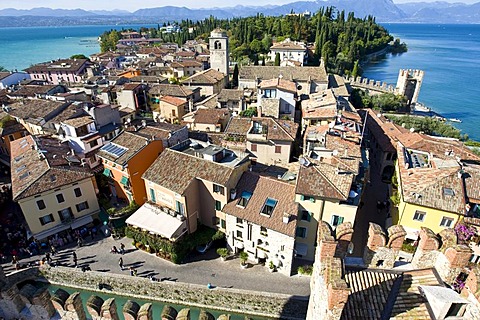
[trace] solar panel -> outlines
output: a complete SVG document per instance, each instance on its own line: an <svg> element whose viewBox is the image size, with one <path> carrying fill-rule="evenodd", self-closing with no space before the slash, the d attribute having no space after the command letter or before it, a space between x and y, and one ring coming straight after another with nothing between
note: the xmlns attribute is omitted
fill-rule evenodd
<svg viewBox="0 0 480 320"><path fill-rule="evenodd" d="M109 143L101 148L101 150L113 155L116 157L119 157L123 155L128 149L121 146L117 145L113 143Z"/></svg>

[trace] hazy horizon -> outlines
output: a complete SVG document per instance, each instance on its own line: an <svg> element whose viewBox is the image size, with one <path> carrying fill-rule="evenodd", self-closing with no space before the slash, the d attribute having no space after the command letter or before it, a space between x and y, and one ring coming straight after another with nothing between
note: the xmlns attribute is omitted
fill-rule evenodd
<svg viewBox="0 0 480 320"><path fill-rule="evenodd" d="M0 0L0 9L12 8L17 9L29 9L43 7L55 9L73 9L96 10L124 10L132 12L144 8L150 8L168 6L195 8L231 7L236 5L253 6L259 6L272 5L271 0L248 0L228 2L217 0L205 0L201 2L192 0L185 0L181 1L169 0L159 2L158 0L142 0L139 5L138 2L134 3L130 0L116 0L114 8L108 1L100 2L96 0L66 1L50 0L24 0L20 2L17 0ZM408 0L393 0L395 4L414 2L435 2L438 0L420 0L416 1ZM443 2L472 4L480 1L478 0L463 0L461 1L449 0ZM297 1L298 0L278 0L273 4L280 5L285 4Z"/></svg>

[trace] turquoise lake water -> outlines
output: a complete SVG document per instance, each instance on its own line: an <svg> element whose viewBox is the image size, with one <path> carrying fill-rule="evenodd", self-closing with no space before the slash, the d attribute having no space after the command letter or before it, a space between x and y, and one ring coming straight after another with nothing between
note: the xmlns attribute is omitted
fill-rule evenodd
<svg viewBox="0 0 480 320"><path fill-rule="evenodd" d="M439 25L417 24L383 24L391 33L408 44L408 52L400 55L387 55L386 58L372 63L365 68L364 77L385 81L392 84L396 83L399 69L421 69L426 72L420 93L419 100L446 118L460 118L463 122L454 125L475 140L480 140L480 104L478 98L478 84L480 84L480 64L478 60L480 56L480 25Z"/></svg>
<svg viewBox="0 0 480 320"><path fill-rule="evenodd" d="M420 95L420 101L431 107L437 112L448 118L460 118L464 123L454 125L474 139L480 140L480 106L477 99L477 86L480 82L480 64L477 60L480 56L480 25L439 25L417 24L383 24L391 33L399 37L408 44L409 52L394 56L390 55L365 67L364 76L377 80L385 81L392 84L396 83L399 68L425 69L425 76ZM18 28L0 28L0 65L8 69L23 69L34 63L68 57L74 54L82 53L88 55L99 51L97 37L106 30L128 28L140 28L139 24L130 26L81 26ZM144 25L149 28L154 25Z"/></svg>

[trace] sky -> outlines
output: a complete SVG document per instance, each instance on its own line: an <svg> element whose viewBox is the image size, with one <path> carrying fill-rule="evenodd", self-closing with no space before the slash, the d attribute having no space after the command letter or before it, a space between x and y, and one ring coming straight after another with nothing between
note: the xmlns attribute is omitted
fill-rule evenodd
<svg viewBox="0 0 480 320"><path fill-rule="evenodd" d="M148 8L166 6L170 5L175 6L183 6L191 8L231 7L239 4L261 6L272 4L279 5L293 2L298 0L235 0L227 2L223 0L205 0L201 1L195 0L142 0L138 1L130 0L101 1L95 0L78 0L74 1L70 0L0 0L0 9L8 8L25 9L30 9L36 7L44 7L70 9L74 9L79 8L87 10L108 10L119 9L133 12L134 11L141 8ZM438 0L392 0L396 3L417 2L433 2ZM479 2L480 0L447 0L447 2L461 2L469 4Z"/></svg>

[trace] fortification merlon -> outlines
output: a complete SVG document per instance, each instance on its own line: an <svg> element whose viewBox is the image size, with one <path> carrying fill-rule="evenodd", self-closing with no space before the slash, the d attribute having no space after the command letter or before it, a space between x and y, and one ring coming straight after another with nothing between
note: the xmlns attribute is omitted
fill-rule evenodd
<svg viewBox="0 0 480 320"><path fill-rule="evenodd" d="M367 89L379 92L387 92L394 93L395 91L395 87L391 84L389 84L385 82L372 79L357 77L345 77L345 81L349 82L352 87L356 87L362 89Z"/></svg>

